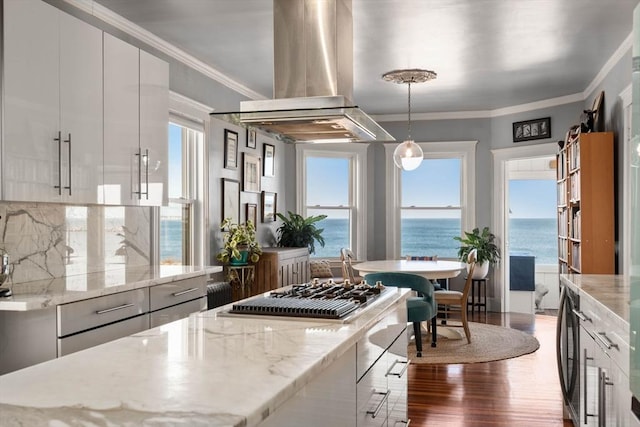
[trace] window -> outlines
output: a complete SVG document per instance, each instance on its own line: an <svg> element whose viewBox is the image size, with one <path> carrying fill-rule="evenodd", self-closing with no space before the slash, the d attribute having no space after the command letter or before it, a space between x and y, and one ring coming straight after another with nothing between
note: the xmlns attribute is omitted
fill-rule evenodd
<svg viewBox="0 0 640 427"><path fill-rule="evenodd" d="M457 251L452 238L461 234L461 158L430 159L426 158L415 171L401 171L401 256L437 255L441 257L457 257Z"/></svg>
<svg viewBox="0 0 640 427"><path fill-rule="evenodd" d="M339 258L340 248L350 248L357 258L364 258L364 226L365 222L361 208L364 204L364 159L367 146L349 146L328 144L314 147L297 146L298 164L302 166L298 169L298 190L299 212L304 216L327 215L327 218L317 224L319 228L324 228L323 236L326 246L315 245L315 252L311 257L322 258Z"/></svg>
<svg viewBox="0 0 640 427"><path fill-rule="evenodd" d="M192 128L174 123L169 123L168 183L169 206L160 208L159 241L159 256L161 264L180 264L187 265L194 264L194 227L194 211L198 196L197 179L199 154L203 144L203 132Z"/></svg>
<svg viewBox="0 0 640 427"><path fill-rule="evenodd" d="M409 255L436 255L442 258L457 258L457 244L452 238L461 235L463 230L472 229L475 223L474 210L475 147L476 141L470 142L420 143L426 157L419 168L412 171L403 171L394 166L392 157L396 144L385 144L388 172L387 176L387 200L392 202L387 203L387 258L397 258Z"/></svg>

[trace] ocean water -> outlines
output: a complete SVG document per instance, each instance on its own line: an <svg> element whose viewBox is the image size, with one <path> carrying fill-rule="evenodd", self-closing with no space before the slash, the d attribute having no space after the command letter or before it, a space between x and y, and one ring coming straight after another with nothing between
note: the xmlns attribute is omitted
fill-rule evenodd
<svg viewBox="0 0 640 427"><path fill-rule="evenodd" d="M458 242L452 239L460 234L460 219L415 219L402 219L401 252L402 256L411 255L437 255L443 258L455 258L457 254ZM510 251L536 256L536 264L557 264L557 227L555 218L538 218L536 219L510 219L509 224L510 231L509 240ZM326 242L325 247L315 244L316 252L311 257L339 257L340 248L349 247L348 219L327 219L319 223L319 227L324 228L323 236ZM161 260L168 262L180 262L182 255L182 225L180 220L175 219L161 220L160 228L161 238L160 252Z"/></svg>

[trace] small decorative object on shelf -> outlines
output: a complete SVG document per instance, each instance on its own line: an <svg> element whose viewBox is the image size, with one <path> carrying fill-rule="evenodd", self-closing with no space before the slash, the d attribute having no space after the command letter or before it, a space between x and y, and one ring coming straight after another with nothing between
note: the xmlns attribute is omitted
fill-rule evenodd
<svg viewBox="0 0 640 427"><path fill-rule="evenodd" d="M233 265L245 265L249 262L256 263L262 253L261 248L256 238L255 227L251 221L241 224L233 223L231 218L226 218L221 225L221 230L225 231L223 238L223 247L216 257L219 261Z"/></svg>

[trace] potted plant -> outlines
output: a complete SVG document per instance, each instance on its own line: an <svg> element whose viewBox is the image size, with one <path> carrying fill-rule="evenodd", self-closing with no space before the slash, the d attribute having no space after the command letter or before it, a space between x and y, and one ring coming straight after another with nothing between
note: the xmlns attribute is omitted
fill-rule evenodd
<svg viewBox="0 0 640 427"><path fill-rule="evenodd" d="M315 244L316 240L323 248L325 243L322 233L325 229L320 229L316 227L316 223L327 218L327 215L310 216L305 218L298 214L287 211L288 217L286 217L280 213L276 214L279 219L283 221L282 225L277 230L278 238L277 245L280 247L308 247L310 253L315 253Z"/></svg>
<svg viewBox="0 0 640 427"><path fill-rule="evenodd" d="M496 265L500 258L498 246L494 243L495 239L495 235L491 233L488 227L484 227L481 232L477 227L470 232L464 231L464 237L455 236L454 239L461 243L458 252L458 257L462 262L466 261L468 255L471 250L476 249L476 265L473 276L474 279L481 279L487 276L489 266Z"/></svg>
<svg viewBox="0 0 640 427"><path fill-rule="evenodd" d="M256 238L256 233L254 224L250 220L243 224L239 224L233 223L231 218L225 218L221 225L221 230L226 231L223 235L223 247L217 256L218 260L224 263L228 263L231 265L246 265L249 261L253 263L257 262L262 252L261 248Z"/></svg>

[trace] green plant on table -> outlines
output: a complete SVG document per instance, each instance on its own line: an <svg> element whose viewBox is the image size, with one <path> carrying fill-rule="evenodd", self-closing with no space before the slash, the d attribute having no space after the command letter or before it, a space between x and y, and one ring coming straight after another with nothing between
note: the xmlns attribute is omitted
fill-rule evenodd
<svg viewBox="0 0 640 427"><path fill-rule="evenodd" d="M493 266L499 261L500 257L498 246L494 243L495 239L495 235L491 233L488 227L484 227L481 232L477 227L470 232L465 231L463 237L457 236L453 239L461 243L461 244L458 250L458 258L462 261L466 262L469 254L473 249L477 249L476 261L479 265L486 261Z"/></svg>
<svg viewBox="0 0 640 427"><path fill-rule="evenodd" d="M234 223L231 218L225 218L221 224L220 229L224 231L223 238L223 247L217 256L218 260L224 263L228 263L233 259L241 259L241 251L248 250L248 259L254 263L258 261L262 251L256 237L256 232L254 224L250 220L243 224Z"/></svg>
<svg viewBox="0 0 640 427"><path fill-rule="evenodd" d="M276 214L279 219L283 221L282 225L277 229L278 238L277 245L280 247L308 247L310 253L315 253L315 244L316 240L323 248L325 244L324 238L322 236L324 229L316 227L316 223L327 218L327 215L310 216L305 218L298 214L287 211L288 217L286 217L280 213Z"/></svg>

